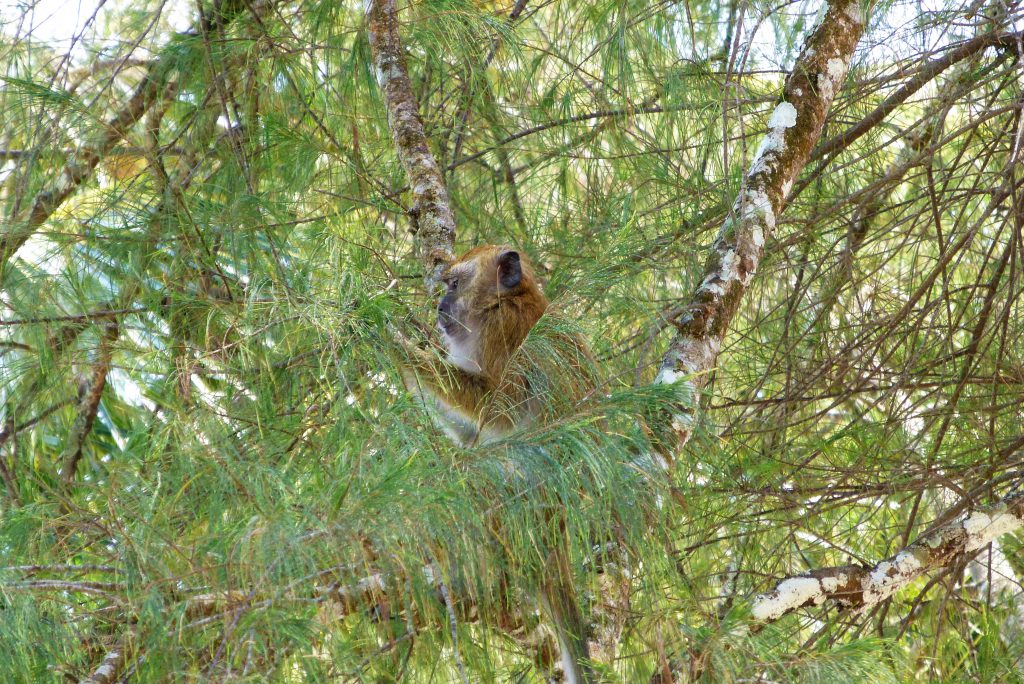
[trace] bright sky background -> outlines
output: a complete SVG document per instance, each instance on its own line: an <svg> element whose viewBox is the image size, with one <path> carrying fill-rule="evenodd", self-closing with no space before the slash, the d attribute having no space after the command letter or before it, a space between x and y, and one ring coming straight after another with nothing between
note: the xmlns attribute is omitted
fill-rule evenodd
<svg viewBox="0 0 1024 684"><path fill-rule="evenodd" d="M18 35L23 38L30 34L34 41L48 43L63 53L72 48L76 62L84 56L83 50L75 44L85 29L92 33L103 20L102 16L97 16L90 28L86 26L102 5L101 14L117 8L131 6L133 0L0 0L0 28L8 35ZM171 22L175 30L182 30L188 27L194 3L190 0L166 0L163 19ZM766 25L758 33L757 47L766 55L774 45L774 38ZM24 13L25 23L18 27Z"/></svg>
<svg viewBox="0 0 1024 684"><path fill-rule="evenodd" d="M110 10L132 6L132 0L0 0L0 29L9 36L30 37L35 42L49 43L63 53L73 47L73 56L80 59L83 55L81 48L75 45L86 29L91 35L102 23L104 14ZM194 4L187 0L167 0L162 18L177 30L187 29ZM87 27L91 19L93 25ZM99 15L96 10L101 7Z"/></svg>
<svg viewBox="0 0 1024 684"><path fill-rule="evenodd" d="M102 31L103 16L114 10L134 5L133 0L0 0L0 29L9 36L17 35L23 39L30 35L33 41L49 43L62 54L72 49L73 61L81 63L85 55L79 43L84 30L93 35L98 28ZM911 0L897 3L890 11L888 19L891 26L911 25L919 11L939 9L947 0ZM195 4L192 0L165 0L162 21L170 23L174 30L183 30L189 25ZM751 56L765 59L770 63L777 61L774 33L766 22L759 27ZM799 0L783 12L800 12L819 4L816 0ZM872 47L872 53L899 50L899 40L896 45L880 45ZM756 20L749 12L744 23L747 32ZM119 40L112 36L109 40L113 45ZM923 43L928 43L921 35L917 37ZM146 3L153 8L159 5L155 3Z"/></svg>

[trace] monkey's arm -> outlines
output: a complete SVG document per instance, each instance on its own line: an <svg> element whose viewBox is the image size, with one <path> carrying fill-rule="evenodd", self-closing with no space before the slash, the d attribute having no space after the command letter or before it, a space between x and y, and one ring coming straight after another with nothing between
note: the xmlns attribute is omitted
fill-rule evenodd
<svg viewBox="0 0 1024 684"><path fill-rule="evenodd" d="M431 411L439 424L455 441L467 446L476 442L481 427L484 422L491 424L496 422L488 416L486 421L480 420L485 413L494 389L493 384L486 376L468 372L442 360L437 353L405 344L411 363L402 367L402 376L407 389L420 397Z"/></svg>

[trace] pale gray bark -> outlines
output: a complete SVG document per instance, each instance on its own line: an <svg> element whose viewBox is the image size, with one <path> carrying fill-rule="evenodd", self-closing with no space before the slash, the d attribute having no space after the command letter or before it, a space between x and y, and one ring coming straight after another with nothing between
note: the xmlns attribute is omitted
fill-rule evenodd
<svg viewBox="0 0 1024 684"><path fill-rule="evenodd" d="M1024 494L1016 494L994 506L974 509L956 521L936 528L893 556L872 566L851 565L819 569L782 580L773 591L756 596L751 604L753 618L770 623L802 607L822 605L829 600L846 609L868 609L887 599L928 571L970 558L1004 534L1012 532L1024 525Z"/></svg>
<svg viewBox="0 0 1024 684"><path fill-rule="evenodd" d="M679 316L672 320L678 331L664 355L656 383L684 383L690 390L699 390L705 386L708 374L715 366L723 341L733 317L760 264L766 240L770 239L798 174L802 170L821 135L826 115L846 76L856 46L866 23L857 0L832 0L818 26L810 34L786 82L781 100L768 120L768 129L729 216L720 230L707 261L702 281ZM664 449L668 453L684 446L692 434L693 410L682 400L668 410L677 444Z"/></svg>
<svg viewBox="0 0 1024 684"><path fill-rule="evenodd" d="M109 651L103 659L100 664L91 674L80 681L79 684L110 684L115 681L118 675L124 666L126 658L125 649L118 647Z"/></svg>
<svg viewBox="0 0 1024 684"><path fill-rule="evenodd" d="M441 169L429 147L410 79L406 60L398 29L396 0L370 0L367 9L368 32L376 77L384 97L388 120L398 157L407 175L413 198L411 213L414 222L428 289L432 289L445 265L452 259L455 234L455 222Z"/></svg>

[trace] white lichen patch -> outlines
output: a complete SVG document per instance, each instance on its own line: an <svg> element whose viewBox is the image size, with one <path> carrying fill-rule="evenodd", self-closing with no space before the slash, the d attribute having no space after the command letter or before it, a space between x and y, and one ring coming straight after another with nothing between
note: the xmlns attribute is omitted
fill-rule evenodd
<svg viewBox="0 0 1024 684"><path fill-rule="evenodd" d="M786 613L810 602L817 606L823 603L827 597L819 580L809 577L795 577L780 582L774 591L755 597L752 606L752 613L755 619L762 621L771 621L777 619Z"/></svg>
<svg viewBox="0 0 1024 684"><path fill-rule="evenodd" d="M818 90L825 101L829 101L833 98L834 92L834 87L833 82L828 75L824 73L820 73L817 77Z"/></svg>
<svg viewBox="0 0 1024 684"><path fill-rule="evenodd" d="M847 574L840 574L833 577L825 577L820 579L820 583L823 590L827 593L831 594L839 590L839 588L847 583L848 579Z"/></svg>
<svg viewBox="0 0 1024 684"><path fill-rule="evenodd" d="M795 126L797 118L797 110L791 103L783 101L773 111L768 122L769 131L762 139L754 158L753 162L748 172L748 177L768 169L770 164L785 148L784 134L786 129Z"/></svg>
<svg viewBox="0 0 1024 684"><path fill-rule="evenodd" d="M834 84L838 84L846 76L847 64L845 60L837 58L831 58L827 60L826 68L829 76L832 80Z"/></svg>
<svg viewBox="0 0 1024 684"><path fill-rule="evenodd" d="M745 222L754 223L751 238L754 244L759 248L764 247L764 235L762 225L771 230L776 226L776 220L770 199L764 190L747 189L741 197L740 215Z"/></svg>
<svg viewBox="0 0 1024 684"><path fill-rule="evenodd" d="M701 284L698 288L698 292L706 292L716 297L721 297L725 295L725 289L717 280L717 276L708 276Z"/></svg>
<svg viewBox="0 0 1024 684"><path fill-rule="evenodd" d="M763 158L767 153L781 151L784 147L784 140L782 131L770 130L762 139L755 154L755 160Z"/></svg>
<svg viewBox="0 0 1024 684"><path fill-rule="evenodd" d="M884 561L875 567L864 582L863 592L864 602L867 606L873 605L892 596L895 592L908 584L921 573L924 569L918 558L908 551L902 551L891 561Z"/></svg>
<svg viewBox="0 0 1024 684"><path fill-rule="evenodd" d="M654 384L673 384L686 378L686 374L677 371L670 367L662 367L654 380Z"/></svg>
<svg viewBox="0 0 1024 684"><path fill-rule="evenodd" d="M752 226L751 233L751 240L756 247L762 248L764 244L764 233L760 224L756 223ZM775 216L771 215L773 225Z"/></svg>
<svg viewBox="0 0 1024 684"><path fill-rule="evenodd" d="M845 15L849 20L858 25L863 24L863 15L860 7L859 0L855 0L849 3L845 8Z"/></svg>
<svg viewBox="0 0 1024 684"><path fill-rule="evenodd" d="M702 339L685 338L676 343L676 352L674 364L676 368L680 368L689 374L703 373L713 368L720 350L720 339L712 337Z"/></svg>
<svg viewBox="0 0 1024 684"><path fill-rule="evenodd" d="M769 119L768 124L769 128L789 128L796 125L797 117L797 111L794 105L783 100L775 109Z"/></svg>
<svg viewBox="0 0 1024 684"><path fill-rule="evenodd" d="M732 248L723 255L721 267L718 274L721 281L725 282L734 281L741 281L739 269L741 264L738 254Z"/></svg>
<svg viewBox="0 0 1024 684"><path fill-rule="evenodd" d="M381 62L375 69L375 73L379 87L384 89L388 83L402 75L402 71L397 66L390 63L385 64L382 59Z"/></svg>
<svg viewBox="0 0 1024 684"><path fill-rule="evenodd" d="M978 511L973 513L964 520L962 524L968 536L965 545L965 551L974 551L982 548L1004 534L1014 531L1021 526L1021 521L1016 516L1004 511L990 511L989 513Z"/></svg>

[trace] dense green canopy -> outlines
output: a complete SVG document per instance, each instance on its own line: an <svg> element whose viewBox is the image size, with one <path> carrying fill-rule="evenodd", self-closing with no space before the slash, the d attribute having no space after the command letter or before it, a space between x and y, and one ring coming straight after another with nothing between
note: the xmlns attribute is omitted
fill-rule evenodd
<svg viewBox="0 0 1024 684"><path fill-rule="evenodd" d="M373 67L362 8L355 3L267 0L184 3L108 1L69 46L32 34L33 12L10 2L0 10L0 476L0 672L12 683L81 679L118 651L117 673L131 681L540 681L546 666L536 591L548 551L565 533L593 638L595 669L610 682L697 675L708 681L1011 681L1022 677L1021 540L1015 535L929 574L867 612L812 606L767 625L752 624L746 599L784 577L824 566L878 562L969 506L995 501L1020 486L1024 441L1024 146L1021 11L1016 2L877 3L820 140L796 183L701 396L696 431L667 474L647 466L648 421L678 388L651 384L682 307L699 284L712 241L729 216L790 70L820 12L819 4L423 0L401 5L400 28L425 130L448 185L460 248L504 242L531 256L558 311L527 343L541 360L561 329L584 332L604 380L598 397L494 444L462 449L450 443L399 379L407 353L393 331L421 340L433 334L433 300L424 287L407 179L399 162Z"/></svg>

